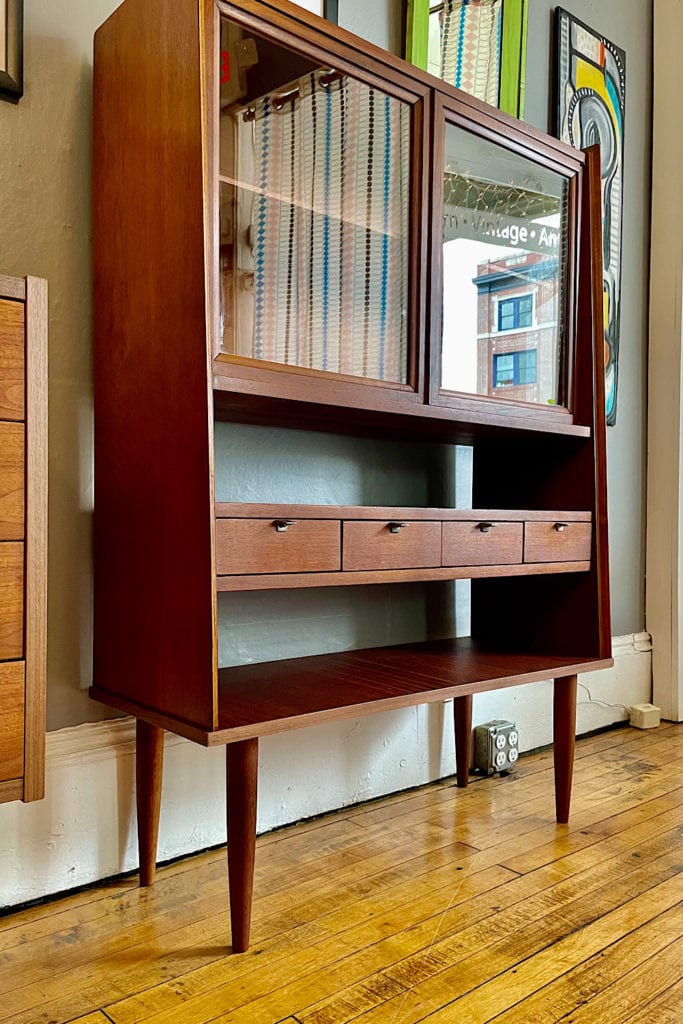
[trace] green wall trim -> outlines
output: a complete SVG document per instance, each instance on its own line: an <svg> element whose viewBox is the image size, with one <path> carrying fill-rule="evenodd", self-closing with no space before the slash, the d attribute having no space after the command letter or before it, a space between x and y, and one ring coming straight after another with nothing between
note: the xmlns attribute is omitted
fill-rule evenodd
<svg viewBox="0 0 683 1024"><path fill-rule="evenodd" d="M521 120L524 116L525 84L526 75L528 20L528 0L504 0L503 8L502 46L499 109Z"/></svg>
<svg viewBox="0 0 683 1024"><path fill-rule="evenodd" d="M408 0L406 32L406 59L423 70L427 70L428 62L429 14L430 0Z"/></svg>

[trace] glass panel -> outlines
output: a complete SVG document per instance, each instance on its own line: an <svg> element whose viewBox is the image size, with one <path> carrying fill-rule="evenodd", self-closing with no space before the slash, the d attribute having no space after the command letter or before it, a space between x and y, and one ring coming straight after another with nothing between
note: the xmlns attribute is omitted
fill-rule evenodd
<svg viewBox="0 0 683 1024"><path fill-rule="evenodd" d="M395 383L408 382L408 291L411 106L330 67L321 67L223 18L221 33L220 204L222 307L222 351L235 356Z"/></svg>
<svg viewBox="0 0 683 1024"><path fill-rule="evenodd" d="M559 393L560 370L563 353L567 267L568 179L457 127L447 124L444 178L443 305L441 388L448 390L552 405L561 400Z"/></svg>

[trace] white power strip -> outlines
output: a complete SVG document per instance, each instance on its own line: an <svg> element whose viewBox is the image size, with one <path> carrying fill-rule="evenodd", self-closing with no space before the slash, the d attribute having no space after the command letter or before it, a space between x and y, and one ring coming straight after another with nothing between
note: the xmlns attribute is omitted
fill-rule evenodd
<svg viewBox="0 0 683 1024"><path fill-rule="evenodd" d="M644 729L654 728L660 725L661 709L653 704L645 703L642 704L634 705L629 708L630 720L630 725L637 728Z"/></svg>

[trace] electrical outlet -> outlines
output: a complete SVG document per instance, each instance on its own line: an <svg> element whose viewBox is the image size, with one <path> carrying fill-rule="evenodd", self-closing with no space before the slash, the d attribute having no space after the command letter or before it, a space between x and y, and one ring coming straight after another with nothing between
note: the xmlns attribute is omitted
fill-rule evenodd
<svg viewBox="0 0 683 1024"><path fill-rule="evenodd" d="M474 732L475 742L474 768L489 775L495 772L509 771L513 769L519 757L518 745L519 739L516 724L502 720L495 720L476 727Z"/></svg>

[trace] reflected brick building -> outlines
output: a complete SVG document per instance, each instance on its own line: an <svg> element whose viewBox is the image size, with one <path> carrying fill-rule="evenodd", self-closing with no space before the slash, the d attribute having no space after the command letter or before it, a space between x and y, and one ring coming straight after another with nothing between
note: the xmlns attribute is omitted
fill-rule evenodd
<svg viewBox="0 0 683 1024"><path fill-rule="evenodd" d="M527 252L522 254L479 263L474 281L478 294L477 360L478 392L485 395L542 403L556 400L558 392L559 296L558 258L541 253Z"/></svg>

